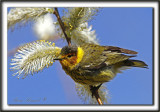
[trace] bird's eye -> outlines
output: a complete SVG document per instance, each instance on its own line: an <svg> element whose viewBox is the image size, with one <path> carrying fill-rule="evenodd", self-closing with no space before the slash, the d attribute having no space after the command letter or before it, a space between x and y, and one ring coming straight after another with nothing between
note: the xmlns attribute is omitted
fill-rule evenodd
<svg viewBox="0 0 160 112"><path fill-rule="evenodd" d="M69 55L66 57L70 57L69 58L73 56L74 55Z"/></svg>

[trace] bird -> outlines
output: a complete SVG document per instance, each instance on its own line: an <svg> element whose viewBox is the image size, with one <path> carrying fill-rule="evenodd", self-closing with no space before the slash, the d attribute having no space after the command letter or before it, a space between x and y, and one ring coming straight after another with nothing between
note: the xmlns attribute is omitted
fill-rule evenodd
<svg viewBox="0 0 160 112"><path fill-rule="evenodd" d="M25 78L29 73L33 73L32 74L41 70L46 66L48 67L53 64L54 60L58 60L61 64L62 65L62 69L76 82L76 88L77 93L81 96L84 96L84 100L88 99L90 103L97 103L95 102L97 99L98 104L102 105L104 103L102 102L107 103L106 94L106 93L102 92L102 88L104 88L104 84L103 87L101 85L112 80L117 74L122 72L122 70L125 70L130 68L133 67L148 68L148 65L144 62L140 60L135 60L130 58L138 56L136 51L135 51L122 48L113 46L103 46L95 44L88 43L84 43L80 45L70 44L61 48L57 47L55 47L54 42L51 46L51 42L46 42L43 40L28 44L24 47L20 48L14 57L15 57L12 61L11 65L15 65L10 69L17 70L19 71L12 75L14 75L14 76L18 74L18 78L23 74L24 74L22 78Z"/></svg>
<svg viewBox="0 0 160 112"><path fill-rule="evenodd" d="M137 52L135 51L122 48L113 46L102 46L94 44L86 43L85 44L79 45L80 46L76 45L65 46L61 49L60 54L55 60L59 60L61 64L63 69L74 81L78 83L87 85L97 87L99 88L103 83L108 82L113 79L116 75L117 73L121 73L121 70L129 69L129 68L133 67L148 68L148 66L145 62L138 60L131 59L129 58L136 57Z"/></svg>

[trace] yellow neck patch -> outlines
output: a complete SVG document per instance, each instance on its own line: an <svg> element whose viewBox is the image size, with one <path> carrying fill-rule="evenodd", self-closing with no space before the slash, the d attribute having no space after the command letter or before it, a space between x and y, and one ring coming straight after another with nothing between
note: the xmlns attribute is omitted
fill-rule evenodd
<svg viewBox="0 0 160 112"><path fill-rule="evenodd" d="M83 48L78 47L77 60L76 65L82 60L84 53L85 52L81 49Z"/></svg>
<svg viewBox="0 0 160 112"><path fill-rule="evenodd" d="M82 59L83 58L84 52L82 48L78 47L77 56L74 58L75 59L75 62L71 64L71 61L70 60L66 60L65 59L59 62L61 62L62 66L64 66L66 68L72 69L74 67L80 62ZM73 58L72 59L73 59Z"/></svg>

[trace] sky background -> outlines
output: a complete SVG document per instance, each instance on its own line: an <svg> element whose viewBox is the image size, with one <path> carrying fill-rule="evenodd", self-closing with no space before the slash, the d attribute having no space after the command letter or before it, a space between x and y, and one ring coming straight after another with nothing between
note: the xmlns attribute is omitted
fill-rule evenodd
<svg viewBox="0 0 160 112"><path fill-rule="evenodd" d="M104 45L117 46L119 47L137 51L139 55L133 59L141 60L148 64L149 69L139 68L134 68L123 71L123 73L119 74L112 80L106 84L109 91L109 97L110 95L109 104L152 104L152 80L153 76L152 71L152 40L153 36L152 27L152 8L103 8L94 19L88 23L93 26L93 30L96 30L97 38L99 41L100 45ZM63 71L59 62L55 62L51 67L43 69L43 71L37 74L33 75L29 75L24 79L18 79L11 74L15 73L9 69L11 66L9 65L14 55L8 57L8 104L84 104L79 98L75 90L75 84L73 80ZM23 44L31 42L37 40L37 39L32 29L32 23L25 26L17 29L15 29L12 33L10 29L8 32L8 52L19 46ZM66 42L60 41L55 41L57 46L62 46L66 45Z"/></svg>

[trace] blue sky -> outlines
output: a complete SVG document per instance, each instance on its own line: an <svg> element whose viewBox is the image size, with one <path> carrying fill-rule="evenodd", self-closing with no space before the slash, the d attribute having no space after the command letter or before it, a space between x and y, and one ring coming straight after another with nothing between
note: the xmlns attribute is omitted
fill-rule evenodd
<svg viewBox="0 0 160 112"><path fill-rule="evenodd" d="M152 80L153 76L152 71L152 40L153 36L152 27L152 8L103 8L94 19L88 23L92 25L94 30L96 30L97 38L99 41L100 45L104 45L117 46L119 47L137 51L139 53L137 57L133 58L134 59L145 61L146 64L148 64L149 69L139 68L134 68L123 71L123 73L119 74L112 80L106 84L109 91L109 97L110 95L109 104L152 104ZM79 98L75 90L75 85L73 80L63 71L59 62L55 62L51 67L47 68L35 75L30 75L24 79L18 79L11 74L15 73L9 69L11 67L9 64L14 56L8 56L8 104L84 104ZM29 24L24 27L20 28L14 30L14 32L8 31L8 51L12 50L12 49L25 43L27 43L37 40L32 30L32 24ZM58 41L56 45L63 46L67 44L62 41Z"/></svg>

